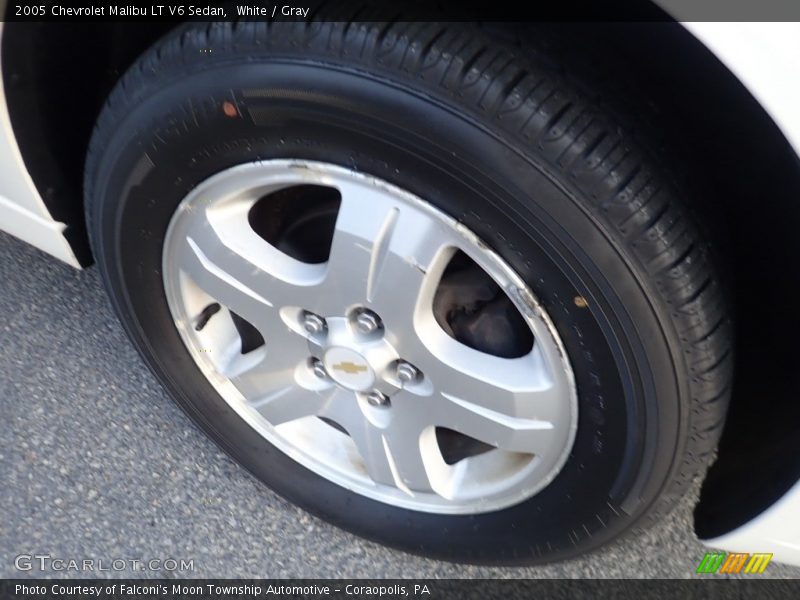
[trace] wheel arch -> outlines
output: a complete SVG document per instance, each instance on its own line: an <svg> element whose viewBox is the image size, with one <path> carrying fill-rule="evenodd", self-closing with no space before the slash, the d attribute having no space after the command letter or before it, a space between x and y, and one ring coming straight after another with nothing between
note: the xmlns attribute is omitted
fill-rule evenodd
<svg viewBox="0 0 800 600"><path fill-rule="evenodd" d="M3 28L0 62L9 115L16 140L26 168L53 220L67 225L63 233L81 265L88 266L93 262L84 223L82 189L84 160L94 123L107 96L119 78L141 53L169 28L163 24L132 25L121 23L97 25L80 23L62 24L51 22L38 23L6 22Z"/></svg>

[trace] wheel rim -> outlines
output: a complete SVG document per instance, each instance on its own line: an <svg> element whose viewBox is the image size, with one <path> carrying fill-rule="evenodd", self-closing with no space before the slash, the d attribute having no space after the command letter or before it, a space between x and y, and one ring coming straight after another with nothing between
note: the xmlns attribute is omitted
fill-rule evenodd
<svg viewBox="0 0 800 600"><path fill-rule="evenodd" d="M526 285L504 261L461 224L419 198L379 179L330 164L295 160L271 160L232 167L202 182L181 202L170 223L165 240L162 266L166 296L177 330L196 364L230 407L264 438L308 469L352 491L395 506L432 513L463 514L486 512L514 505L536 494L558 474L569 454L577 426L577 401L574 380L566 352L550 319ZM480 267L508 297L533 335L532 347L523 356L508 358L487 354L455 339L438 323L433 310L434 296L451 258L460 250ZM289 255L257 233L249 219L253 206L263 197L278 190L301 185L324 186L338 191L340 199L327 261L308 263ZM442 428L485 445L487 449L449 464L442 453ZM246 320L260 335L264 343L246 354L235 318Z"/></svg>

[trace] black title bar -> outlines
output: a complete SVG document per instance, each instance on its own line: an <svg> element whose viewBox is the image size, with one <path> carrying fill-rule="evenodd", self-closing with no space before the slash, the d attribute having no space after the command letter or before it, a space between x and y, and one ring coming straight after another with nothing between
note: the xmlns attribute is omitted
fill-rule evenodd
<svg viewBox="0 0 800 600"><path fill-rule="evenodd" d="M546 2L541 0L332 0L261 1L200 0L187 2L158 0L103 1L85 2L78 0L7 0L2 21L63 22L226 20L231 21L240 19L283 21L287 20L388 21L394 20L415 21L601 21L644 22L680 20L685 21L800 21L800 2L795 0L551 0Z"/></svg>

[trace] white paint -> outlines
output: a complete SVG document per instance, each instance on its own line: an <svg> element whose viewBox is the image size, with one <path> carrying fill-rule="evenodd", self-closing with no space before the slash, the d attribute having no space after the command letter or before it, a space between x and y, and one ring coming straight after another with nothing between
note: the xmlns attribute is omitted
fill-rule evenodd
<svg viewBox="0 0 800 600"><path fill-rule="evenodd" d="M800 84L800 23L762 22L694 22L683 25L717 56L722 63L739 79L773 119L798 154L800 154ZM726 110L723 105L719 110Z"/></svg>
<svg viewBox="0 0 800 600"><path fill-rule="evenodd" d="M768 509L747 523L725 535L712 539L702 540L706 545L731 551L754 553L759 552L773 553L773 560L790 564L800 565L800 480L787 493ZM796 457L790 457L789 460L796 460Z"/></svg>
<svg viewBox="0 0 800 600"><path fill-rule="evenodd" d="M63 235L65 225L50 218L30 211L23 207L21 203L13 201L0 195L0 229L62 260L75 267L80 268ZM1 149L0 151L0 180L6 176Z"/></svg>
<svg viewBox="0 0 800 600"><path fill-rule="evenodd" d="M697 2L684 0L652 0L663 10L678 21L713 53L742 83L773 119L797 153L800 154L800 74L800 22L747 22L743 12L738 23L733 15L730 22L696 22L691 19L704 11L713 15L714 6L699 7ZM735 6L725 7L717 6L718 10L734 15ZM726 110L721 105L718 110Z"/></svg>

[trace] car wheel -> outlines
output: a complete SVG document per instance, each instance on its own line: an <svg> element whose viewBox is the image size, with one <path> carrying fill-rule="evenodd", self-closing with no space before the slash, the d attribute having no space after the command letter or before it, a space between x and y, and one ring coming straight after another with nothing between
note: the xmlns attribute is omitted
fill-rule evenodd
<svg viewBox="0 0 800 600"><path fill-rule="evenodd" d="M86 166L86 208L94 252L117 313L148 365L199 427L253 474L284 497L351 532L412 552L457 561L512 564L554 560L590 550L664 514L709 461L723 422L730 376L730 326L705 241L689 217L670 171L619 123L543 63L467 25L340 23L230 23L181 27L145 54L120 81L99 118Z"/></svg>

